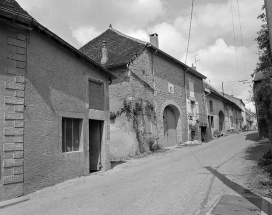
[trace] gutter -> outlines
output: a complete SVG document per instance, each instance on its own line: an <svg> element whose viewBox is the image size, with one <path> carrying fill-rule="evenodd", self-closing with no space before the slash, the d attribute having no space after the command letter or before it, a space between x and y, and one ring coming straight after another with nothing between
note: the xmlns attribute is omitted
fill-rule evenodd
<svg viewBox="0 0 272 215"><path fill-rule="evenodd" d="M11 19L15 22L16 21L22 24L24 24L29 25L25 27L35 27L40 31L44 32L49 38L53 38L63 46L67 48L74 53L77 57L81 57L91 63L110 76L110 82L112 78L113 79L118 78L108 70L99 64L92 60L77 49L59 37L48 29L43 26L34 19L34 18L26 16L18 12L15 12L2 7L0 7L0 16L6 17ZM31 30L33 29L28 29Z"/></svg>

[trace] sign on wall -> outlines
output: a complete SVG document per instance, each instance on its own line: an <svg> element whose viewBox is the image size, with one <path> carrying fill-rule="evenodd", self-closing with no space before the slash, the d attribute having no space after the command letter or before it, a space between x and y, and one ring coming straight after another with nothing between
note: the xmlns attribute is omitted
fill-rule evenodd
<svg viewBox="0 0 272 215"><path fill-rule="evenodd" d="M170 83L168 83L168 92L170 93L174 93L174 85Z"/></svg>

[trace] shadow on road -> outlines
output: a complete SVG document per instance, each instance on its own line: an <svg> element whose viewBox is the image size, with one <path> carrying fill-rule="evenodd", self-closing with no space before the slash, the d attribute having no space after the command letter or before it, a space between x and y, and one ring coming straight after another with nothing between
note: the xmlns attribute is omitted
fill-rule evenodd
<svg viewBox="0 0 272 215"><path fill-rule="evenodd" d="M215 169L209 166L204 167L220 180L227 186L246 199L261 210L262 209L263 211L264 212L268 214L269 213L268 208L271 208L272 206L267 200L263 199L262 198L262 197L254 193L238 184L232 181L225 177L226 176L220 173ZM264 203L268 205L268 207L267 208L260 208L260 205L255 203L257 202L253 200L255 199L253 198L261 198Z"/></svg>
<svg viewBox="0 0 272 215"><path fill-rule="evenodd" d="M246 149L245 153L246 155L245 154L245 159L250 160L254 160L252 161L258 162L260 158L261 158L263 154L267 152L269 149L269 147L270 143L268 142L261 142L257 143L253 145Z"/></svg>
<svg viewBox="0 0 272 215"><path fill-rule="evenodd" d="M256 142L258 139L258 132L254 132L254 133L247 134L245 135L246 137L245 141L246 140L250 140Z"/></svg>

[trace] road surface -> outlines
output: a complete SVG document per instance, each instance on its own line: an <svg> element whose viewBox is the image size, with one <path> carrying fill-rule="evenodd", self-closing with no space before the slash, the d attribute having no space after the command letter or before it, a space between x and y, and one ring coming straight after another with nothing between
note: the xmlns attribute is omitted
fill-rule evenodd
<svg viewBox="0 0 272 215"><path fill-rule="evenodd" d="M248 176L249 162L244 159L244 153L245 149L255 143L257 139L257 132L244 132L239 134L232 134L228 136L219 138L208 143L203 143L202 145L179 148L174 148L162 154L150 155L144 158L134 159L115 167L110 171L97 173L66 182L43 190L31 195L29 201L8 207L0 210L0 215L33 215L41 214L52 215L62 214L69 215L83 214L102 215L107 214L130 215L175 214L186 215L205 214L215 201L223 194L236 195L247 190L243 188Z"/></svg>

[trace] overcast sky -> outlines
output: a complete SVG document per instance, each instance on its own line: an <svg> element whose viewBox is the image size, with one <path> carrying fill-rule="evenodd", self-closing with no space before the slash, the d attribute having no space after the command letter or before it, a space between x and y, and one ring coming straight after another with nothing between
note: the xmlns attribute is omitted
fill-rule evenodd
<svg viewBox="0 0 272 215"><path fill-rule="evenodd" d="M110 24L116 29L126 34L148 42L150 33L159 33L159 45L162 50L185 63L190 18L191 4L191 0L72 0L17 0L22 7L39 22L75 47L79 48L86 43L106 30ZM263 0L239 0L241 25L244 47L242 43L238 12L237 0L232 0L233 15L236 43L234 42L233 25L230 0L195 0L192 24L191 37L187 65L190 65L195 62L194 56L197 55L197 70L206 76L208 81L218 90L222 91L222 82L224 82L224 89L225 93L231 94L242 99L246 102L249 97L250 84L242 84L239 80L252 80L250 74L252 74L257 61L257 46L254 40L257 36L256 32L260 30L261 21L256 18L262 13L261 8L263 4Z"/></svg>

